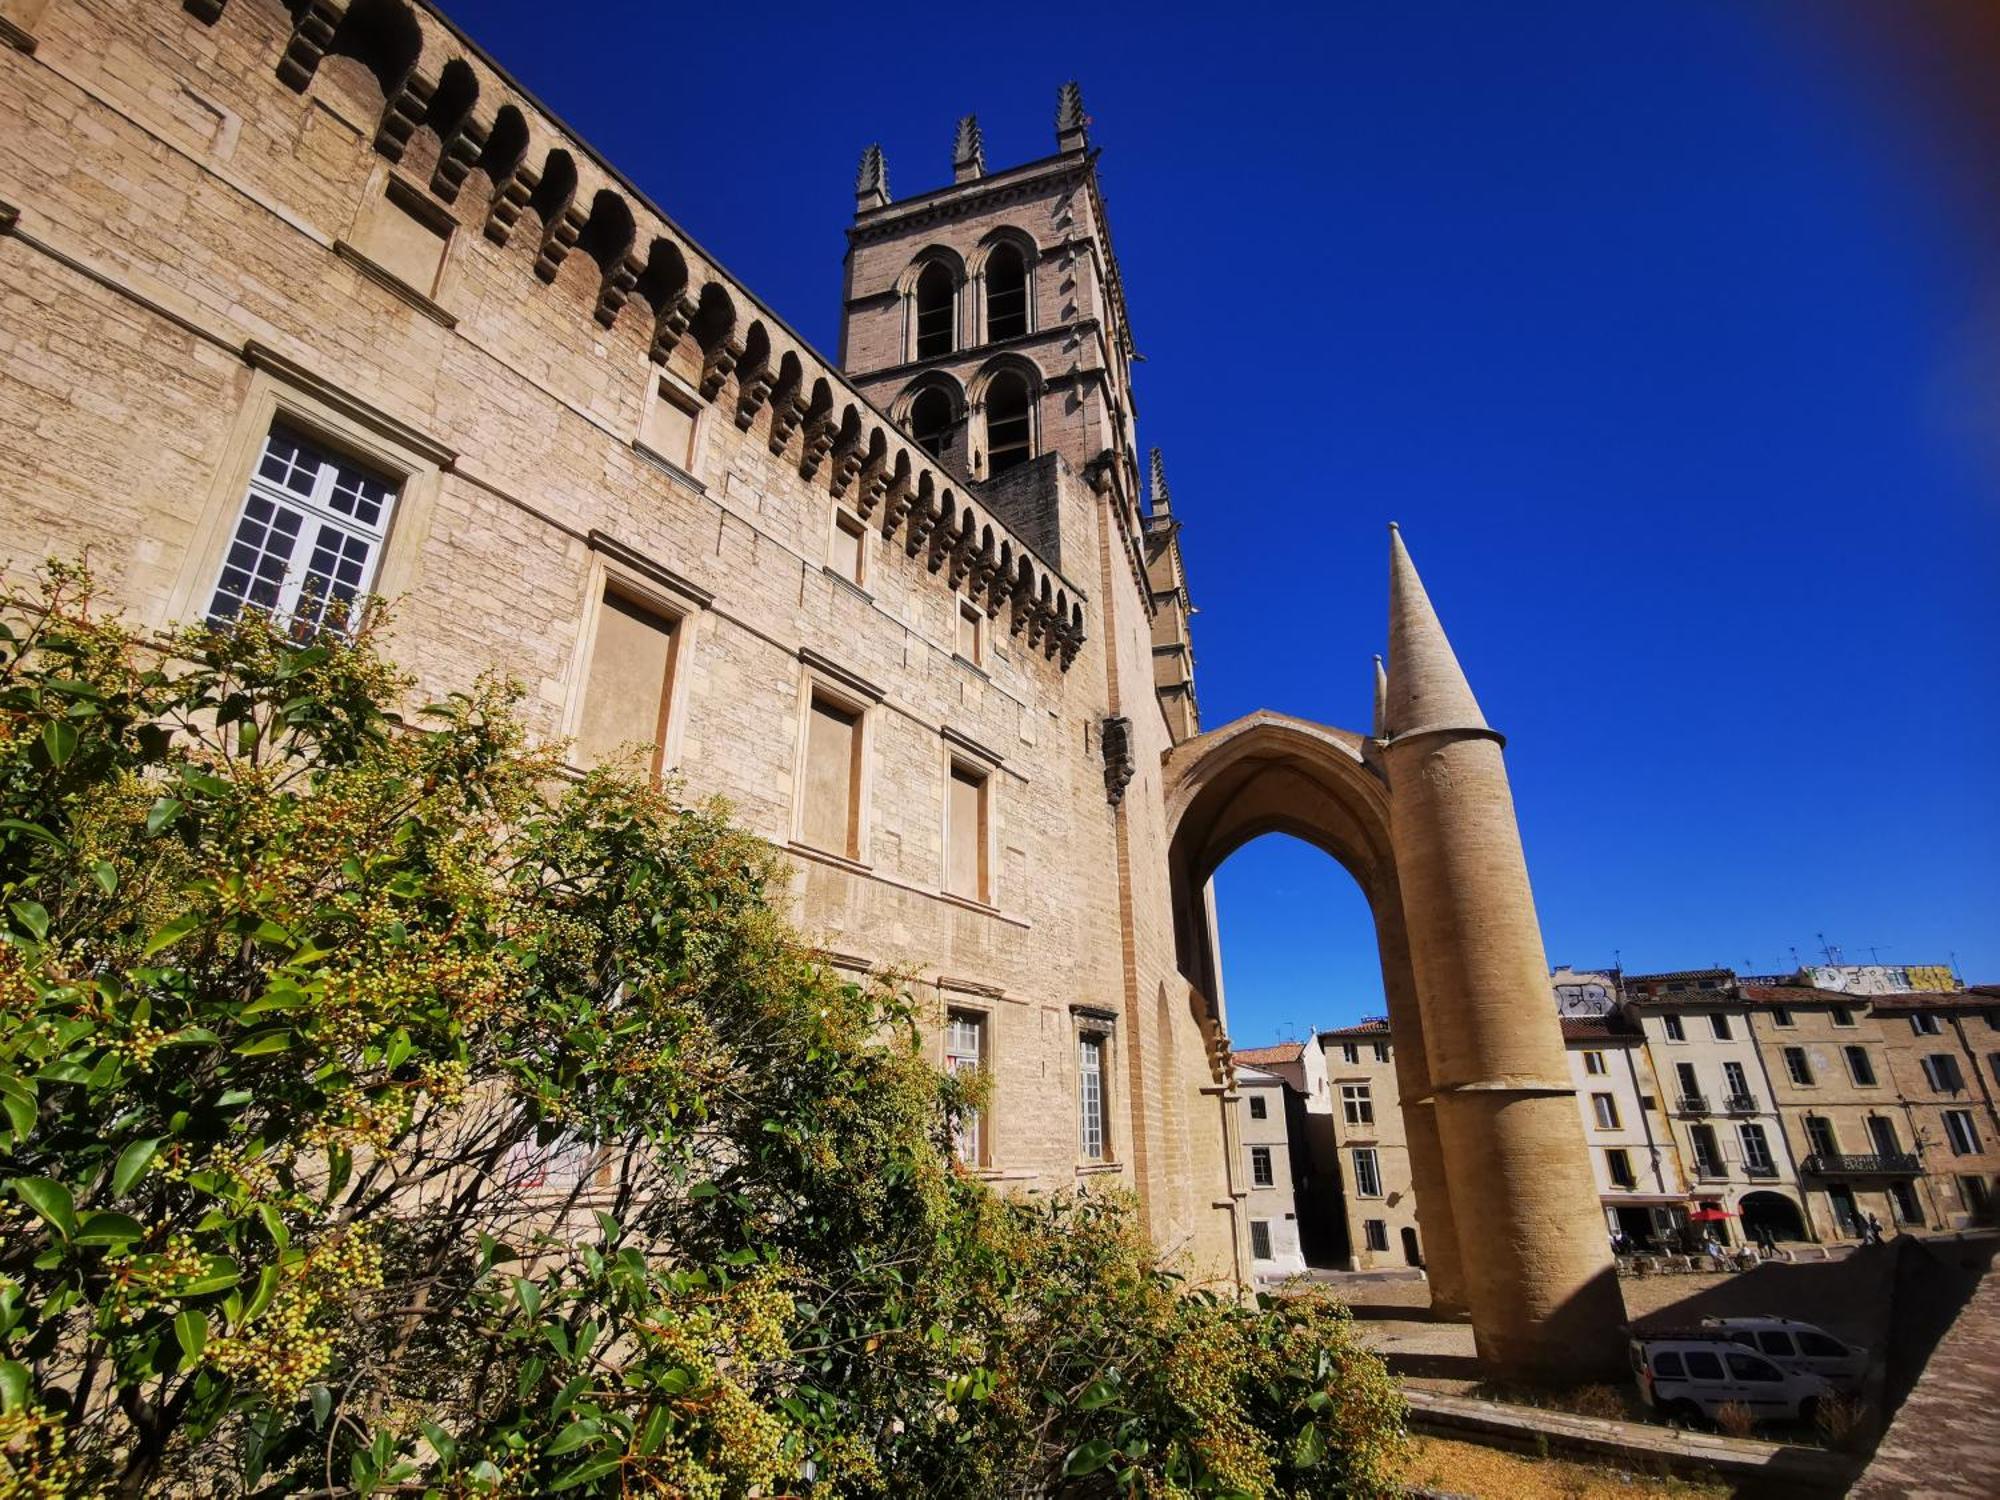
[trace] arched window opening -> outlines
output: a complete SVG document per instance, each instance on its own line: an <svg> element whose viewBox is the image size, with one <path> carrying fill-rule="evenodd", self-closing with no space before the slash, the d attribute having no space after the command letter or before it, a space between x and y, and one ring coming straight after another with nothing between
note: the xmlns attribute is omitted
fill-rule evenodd
<svg viewBox="0 0 2000 1500"><path fill-rule="evenodd" d="M1028 461L1032 456L1028 383L1021 374L1010 370L997 375L989 385L986 401L989 477L996 477Z"/></svg>
<svg viewBox="0 0 2000 1500"><path fill-rule="evenodd" d="M1026 267L1022 253L1015 245L1003 244L996 247L988 261L985 273L988 341L996 341L1021 336L1028 332Z"/></svg>
<svg viewBox="0 0 2000 1500"><path fill-rule="evenodd" d="M950 268L935 260L923 269L916 284L916 358L923 359L950 354L954 349L955 284Z"/></svg>
<svg viewBox="0 0 2000 1500"><path fill-rule="evenodd" d="M943 458L953 420L953 406L950 396L941 388L931 386L919 392L912 401L909 411L909 429L915 442L934 459Z"/></svg>

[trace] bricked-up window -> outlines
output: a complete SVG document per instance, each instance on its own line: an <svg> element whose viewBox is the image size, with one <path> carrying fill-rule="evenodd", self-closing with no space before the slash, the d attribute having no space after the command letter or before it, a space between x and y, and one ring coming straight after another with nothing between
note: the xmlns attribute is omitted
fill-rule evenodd
<svg viewBox="0 0 2000 1500"><path fill-rule="evenodd" d="M271 429L253 475L206 615L210 622L223 625L250 607L289 624L295 638L309 639L325 626L350 630L356 621L351 617L375 579L397 492L395 482L324 449L280 423Z"/></svg>
<svg viewBox="0 0 2000 1500"><path fill-rule="evenodd" d="M1698 1124L1690 1127L1690 1141L1698 1177L1717 1178L1725 1175L1720 1148L1714 1127L1706 1124Z"/></svg>
<svg viewBox="0 0 2000 1500"><path fill-rule="evenodd" d="M1371 1086L1365 1083L1349 1083L1340 1085L1344 1119L1349 1126L1373 1126L1374 1120Z"/></svg>
<svg viewBox="0 0 2000 1500"><path fill-rule="evenodd" d="M1267 1146L1253 1146L1250 1150L1252 1186L1266 1188L1274 1186L1275 1179L1271 1148Z"/></svg>
<svg viewBox="0 0 2000 1500"><path fill-rule="evenodd" d="M1942 1111L1943 1124L1948 1142L1954 1155L1977 1155L1981 1149L1972 1111L1960 1109Z"/></svg>
<svg viewBox="0 0 2000 1500"><path fill-rule="evenodd" d="M1826 1116L1808 1115L1805 1119L1804 1126L1810 1153L1829 1157L1839 1154L1836 1132L1832 1123Z"/></svg>
<svg viewBox="0 0 2000 1500"><path fill-rule="evenodd" d="M1605 1157L1608 1179L1616 1188L1631 1189L1636 1186L1636 1180L1627 1150L1623 1148L1613 1148L1605 1150Z"/></svg>
<svg viewBox="0 0 2000 1500"><path fill-rule="evenodd" d="M1263 1120L1267 1118L1268 1112L1266 1099L1260 1095L1253 1095L1248 1100L1249 1117L1256 1120Z"/></svg>
<svg viewBox="0 0 2000 1500"><path fill-rule="evenodd" d="M1815 1077L1808 1054L1803 1047L1789 1046L1782 1050L1788 1077L1793 1084L1804 1087L1815 1085Z"/></svg>
<svg viewBox="0 0 2000 1500"><path fill-rule="evenodd" d="M1600 1092L1591 1094L1593 1114L1597 1126L1602 1129L1613 1130L1619 1128L1620 1121L1615 1099L1612 1094Z"/></svg>
<svg viewBox="0 0 2000 1500"><path fill-rule="evenodd" d="M864 585L867 554L865 524L851 512L836 506L832 515L827 566L833 573L858 587Z"/></svg>
<svg viewBox="0 0 2000 1500"><path fill-rule="evenodd" d="M953 400L945 391L934 385L919 391L910 403L908 419L911 436L918 446L936 460L944 457L954 419Z"/></svg>
<svg viewBox="0 0 2000 1500"><path fill-rule="evenodd" d="M1252 1259L1269 1261L1273 1258L1272 1240L1269 1221L1254 1220L1249 1223Z"/></svg>
<svg viewBox="0 0 2000 1500"><path fill-rule="evenodd" d="M1017 337L1028 332L1027 276L1024 257L1018 247L1001 243L988 258L985 274L987 313L987 336L990 342Z"/></svg>
<svg viewBox="0 0 2000 1500"><path fill-rule="evenodd" d="M600 599L580 720L577 727L575 759L583 768L630 756L635 746L651 747L645 761L649 773L658 776L665 742L677 622L607 585Z"/></svg>
<svg viewBox="0 0 2000 1500"><path fill-rule="evenodd" d="M1388 1248L1387 1224L1385 1220L1377 1219L1364 1220L1364 1231L1366 1247L1370 1252L1386 1252Z"/></svg>
<svg viewBox="0 0 2000 1500"><path fill-rule="evenodd" d="M1848 1069L1855 1085L1862 1086L1875 1086L1877 1079L1867 1047L1858 1045L1849 1045L1843 1049Z"/></svg>
<svg viewBox="0 0 2000 1500"><path fill-rule="evenodd" d="M1965 1080L1956 1058L1949 1054L1928 1054L1921 1059L1921 1066L1927 1081L1933 1092L1954 1094L1964 1090Z"/></svg>
<svg viewBox="0 0 2000 1500"><path fill-rule="evenodd" d="M920 360L951 354L955 346L956 283L951 270L941 262L933 261L919 274L915 290L915 356Z"/></svg>
<svg viewBox="0 0 2000 1500"><path fill-rule="evenodd" d="M1107 1160L1108 1128L1105 1058L1106 1040L1102 1034L1086 1032L1079 1036L1079 1154L1087 1163Z"/></svg>
<svg viewBox="0 0 2000 1500"><path fill-rule="evenodd" d="M985 399L989 477L998 477L1032 458L1032 443L1029 388L1026 378L1018 371L1009 369L996 375L988 387Z"/></svg>
<svg viewBox="0 0 2000 1500"><path fill-rule="evenodd" d="M1737 1126L1745 1172L1752 1176L1769 1176L1775 1174L1776 1169L1764 1128L1761 1124L1747 1123Z"/></svg>
<svg viewBox="0 0 2000 1500"><path fill-rule="evenodd" d="M1354 1148L1352 1152L1356 1195L1367 1198L1378 1198L1383 1196L1378 1154L1375 1148Z"/></svg>
<svg viewBox="0 0 2000 1500"><path fill-rule="evenodd" d="M694 447L698 410L696 399L665 377L657 377L643 419L640 442L651 453L690 474L694 467Z"/></svg>
<svg viewBox="0 0 2000 1500"><path fill-rule="evenodd" d="M420 193L391 177L383 195L367 203L354 228L354 248L409 287L428 298L436 293L453 223L447 215L432 211Z"/></svg>
<svg viewBox="0 0 2000 1500"><path fill-rule="evenodd" d="M806 753L807 757L802 833L805 842L820 849L852 859L859 858L859 830L862 724L862 714L815 692L811 700Z"/></svg>
<svg viewBox="0 0 2000 1500"><path fill-rule="evenodd" d="M975 1073L985 1066L985 1017L979 1013L953 1010L948 1017L945 1041L946 1072L954 1076ZM983 1119L978 1111L965 1111L954 1124L954 1147L959 1159L970 1164L984 1164Z"/></svg>
<svg viewBox="0 0 2000 1500"><path fill-rule="evenodd" d="M961 597L957 600L956 615L955 653L959 658L976 666L983 665L985 630L985 618L983 612L971 600Z"/></svg>
<svg viewBox="0 0 2000 1500"><path fill-rule="evenodd" d="M956 760L950 770L946 816L946 892L985 904L990 898L987 858L990 776Z"/></svg>

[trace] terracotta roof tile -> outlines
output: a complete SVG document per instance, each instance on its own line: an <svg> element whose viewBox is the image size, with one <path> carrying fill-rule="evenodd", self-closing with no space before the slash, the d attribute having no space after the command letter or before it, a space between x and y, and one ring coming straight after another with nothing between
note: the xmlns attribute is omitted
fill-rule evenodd
<svg viewBox="0 0 2000 1500"><path fill-rule="evenodd" d="M1263 1047L1232 1051L1232 1061L1238 1064L1253 1066L1298 1062L1303 1057L1304 1043L1290 1042Z"/></svg>
<svg viewBox="0 0 2000 1500"><path fill-rule="evenodd" d="M1616 1015L1590 1017L1564 1017L1559 1020L1565 1041L1586 1041L1595 1040L1619 1042L1638 1042L1643 1034Z"/></svg>
<svg viewBox="0 0 2000 1500"><path fill-rule="evenodd" d="M1329 1039L1340 1040L1357 1038L1376 1039L1387 1037L1392 1033L1387 1018L1375 1017L1348 1027L1318 1032L1316 1038L1323 1045Z"/></svg>

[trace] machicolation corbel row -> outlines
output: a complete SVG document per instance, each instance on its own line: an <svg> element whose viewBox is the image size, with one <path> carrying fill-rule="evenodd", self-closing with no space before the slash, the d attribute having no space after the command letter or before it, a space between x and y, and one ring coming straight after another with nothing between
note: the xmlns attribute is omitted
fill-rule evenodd
<svg viewBox="0 0 2000 1500"><path fill-rule="evenodd" d="M1007 608L1011 633L1067 670L1085 639L1083 594L968 498L901 431L734 282L727 280L661 212L595 157L446 22L401 0L295 0L291 33L274 68L284 85L303 92L328 56L350 57L374 75L384 97L373 150L398 167L428 166L427 190L442 204L458 207L467 177L482 172L491 184L483 238L502 250L532 227L535 275L552 286L573 252L589 257L599 275L590 317L607 330L624 317L651 315L648 357L664 366L688 340L699 359L698 393L747 433L763 417L772 455L793 455L803 479L825 474L829 491L890 540L901 530L906 550L996 618ZM184 10L205 25L222 23L229 0L184 0Z"/></svg>

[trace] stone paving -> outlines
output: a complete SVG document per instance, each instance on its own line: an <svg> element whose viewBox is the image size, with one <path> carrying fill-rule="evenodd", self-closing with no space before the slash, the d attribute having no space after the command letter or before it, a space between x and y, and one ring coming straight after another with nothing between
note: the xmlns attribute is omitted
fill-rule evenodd
<svg viewBox="0 0 2000 1500"><path fill-rule="evenodd" d="M1878 1446L1874 1457L1850 1493L1854 1500L1886 1500L1904 1496L1914 1500L1989 1500L2000 1495L2000 1273L1990 1269L1933 1353Z"/></svg>

